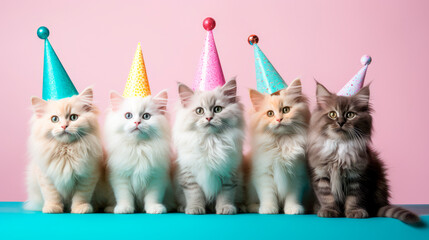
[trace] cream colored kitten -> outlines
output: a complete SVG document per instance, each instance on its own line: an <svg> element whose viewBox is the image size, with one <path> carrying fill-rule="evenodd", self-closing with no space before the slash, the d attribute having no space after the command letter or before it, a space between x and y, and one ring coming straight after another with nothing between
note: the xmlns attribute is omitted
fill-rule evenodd
<svg viewBox="0 0 429 240"><path fill-rule="evenodd" d="M124 98L115 92L111 92L111 108L107 116L105 126L105 134L108 153L107 170L108 177L114 193L116 206L105 210L117 213L132 213L137 211L155 214L166 213L174 202L169 175L170 163L170 127L166 116L167 92L163 91L155 96Z"/></svg>
<svg viewBox="0 0 429 240"><path fill-rule="evenodd" d="M282 208L285 214L304 214L304 209L302 201L304 192L308 184L308 178L306 172L306 161L305 150L307 129L309 121L310 115L307 99L301 92L301 83L298 78L287 88L271 95L267 94L262 94L255 90L250 90L250 96L254 109L251 113L251 121L250 126L252 150L250 160L251 158L250 178L248 188L248 210L251 212L258 212L262 214L277 214Z"/></svg>
<svg viewBox="0 0 429 240"><path fill-rule="evenodd" d="M45 213L61 213L70 209L72 213L90 213L94 210L90 203L95 187L100 175L100 165L103 153L99 133L99 126L97 120L97 111L92 102L93 98L93 92L91 88L87 88L79 95L59 100L54 100L45 101L37 97L32 98L34 114L31 120L31 134L29 138L29 152L31 160L28 170L27 182L28 188L28 200L24 207L29 210L41 210Z"/></svg>

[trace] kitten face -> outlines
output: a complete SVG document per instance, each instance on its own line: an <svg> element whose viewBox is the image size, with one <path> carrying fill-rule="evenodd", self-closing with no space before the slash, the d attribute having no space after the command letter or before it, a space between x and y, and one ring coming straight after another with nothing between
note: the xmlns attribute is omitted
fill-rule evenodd
<svg viewBox="0 0 429 240"><path fill-rule="evenodd" d="M47 138L53 138L61 142L72 142L82 138L89 133L92 129L94 121L98 121L96 117L97 113L92 103L93 96L93 92L91 88L87 88L79 95L59 100L51 101L52 100L46 101L37 97L32 97L32 103L35 116L35 123L38 130L40 132Z"/></svg>
<svg viewBox="0 0 429 240"><path fill-rule="evenodd" d="M210 91L195 92L185 85L181 83L178 85L181 101L183 108L181 111L185 111L188 116L183 124L186 124L187 128L191 130L195 130L208 133L219 132L229 128L234 128L241 124L242 124L242 106L237 102L236 89L236 80L232 80L227 82L224 86Z"/></svg>
<svg viewBox="0 0 429 240"><path fill-rule="evenodd" d="M362 88L356 95L348 97L342 96L338 96L329 92L323 85L317 83L317 102L318 106L316 110L318 122L318 126L322 132L331 138L354 139L359 139L363 137L369 137L371 134L372 121L371 110L369 103L369 97L370 95L369 86Z"/></svg>
<svg viewBox="0 0 429 240"><path fill-rule="evenodd" d="M302 127L306 127L309 121L310 115L306 97L302 93L301 81L298 78L291 83L289 87L271 95L267 94L263 94L255 90L250 90L250 97L255 111L253 115L252 124L255 129L261 131L268 131L274 134L288 134L297 133Z"/></svg>
<svg viewBox="0 0 429 240"><path fill-rule="evenodd" d="M145 97L146 98L138 97L124 98L117 93L112 92L110 96L112 111L111 113L114 121L109 122L114 126L108 126L113 128L118 132L137 139L148 139L157 135L164 125L166 108L168 96L166 91L161 91L158 95Z"/></svg>

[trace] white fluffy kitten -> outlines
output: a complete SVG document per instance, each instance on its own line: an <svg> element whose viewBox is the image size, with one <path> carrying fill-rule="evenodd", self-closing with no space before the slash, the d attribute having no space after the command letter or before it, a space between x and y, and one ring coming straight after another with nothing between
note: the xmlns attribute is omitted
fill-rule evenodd
<svg viewBox="0 0 429 240"><path fill-rule="evenodd" d="M181 103L177 111L173 134L175 146L177 150L177 162L176 174L178 211L190 214L204 214L207 206L218 214L233 214L237 212L236 204L241 178L239 169L242 159L242 145L244 134L243 108L236 95L236 80L231 80L223 86L210 91L193 91L184 84L179 83L178 87Z"/></svg>
<svg viewBox="0 0 429 240"><path fill-rule="evenodd" d="M87 88L79 95L59 100L52 100L46 101L36 97L32 98L34 114L31 120L31 134L29 138L29 151L31 160L28 170L27 182L28 190L28 200L25 206L26 210L41 210L45 213L61 213L69 210L73 213L88 213L93 212L93 207L90 202L101 171L101 163L103 154L97 118L97 110L93 105L93 92L91 88Z"/></svg>
<svg viewBox="0 0 429 240"><path fill-rule="evenodd" d="M251 113L250 133L252 138L251 143L252 150L251 155L251 164L250 179L248 189L248 210L251 212L258 212L262 214L277 214L282 208L285 214L304 214L303 197L304 193L309 183L306 171L306 157L305 153L306 137L310 114L307 102L307 98L301 93L301 81L298 79L291 83L289 87L274 94L262 94L255 90L250 90L250 97L254 109Z"/></svg>
<svg viewBox="0 0 429 240"><path fill-rule="evenodd" d="M124 98L113 91L110 96L111 106L106 119L105 134L108 154L107 169L107 175L113 190L116 202L113 213L132 213L136 211L142 211L153 214L167 213L165 201L172 201L171 196L165 199L167 189L171 190L169 173L170 165L170 130L168 120L166 116L167 92L163 91L156 96ZM112 210L107 207L106 211Z"/></svg>

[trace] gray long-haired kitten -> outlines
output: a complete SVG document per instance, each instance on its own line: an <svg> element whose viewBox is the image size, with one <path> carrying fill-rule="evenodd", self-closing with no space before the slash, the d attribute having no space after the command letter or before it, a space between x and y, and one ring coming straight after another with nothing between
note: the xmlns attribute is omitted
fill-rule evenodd
<svg viewBox="0 0 429 240"><path fill-rule="evenodd" d="M223 86L210 91L193 91L184 84L179 83L178 88L181 101L176 117L173 132L174 143L177 150L176 171L175 171L177 199L179 206L177 211L189 214L206 214L206 208L214 211L218 214L235 214L237 210L236 203L239 199L241 188L239 188L241 179L240 165L242 161L242 145L244 134L243 108L236 95L236 80L231 80Z"/></svg>
<svg viewBox="0 0 429 240"><path fill-rule="evenodd" d="M320 208L317 213L319 217L338 217L345 216L349 218L364 218L376 216L396 218L407 223L415 223L421 221L417 215L405 209L389 204L389 188L386 176L386 169L371 145L372 122L371 109L369 102L370 93L369 86L364 87L355 95L350 97L340 96L331 93L322 85L317 82L317 107L312 115L310 126L308 154L310 171L314 190L320 204Z"/></svg>

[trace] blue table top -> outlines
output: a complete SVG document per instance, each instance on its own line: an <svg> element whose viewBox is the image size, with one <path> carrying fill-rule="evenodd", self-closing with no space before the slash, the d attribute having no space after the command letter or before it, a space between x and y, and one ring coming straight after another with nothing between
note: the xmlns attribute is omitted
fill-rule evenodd
<svg viewBox="0 0 429 240"><path fill-rule="evenodd" d="M353 219L340 218L334 219L320 218L315 215L275 215L241 214L229 216L223 216L211 214L195 216L178 213L172 213L160 215L140 214L119 215L102 213L81 215L75 214L44 214L40 212L23 211L21 202L0 202L0 239L125 239L234 239L337 239L341 238L349 240L354 239L429 239L429 205L403 205L421 215L423 222L422 226L409 226L395 219L385 218Z"/></svg>

